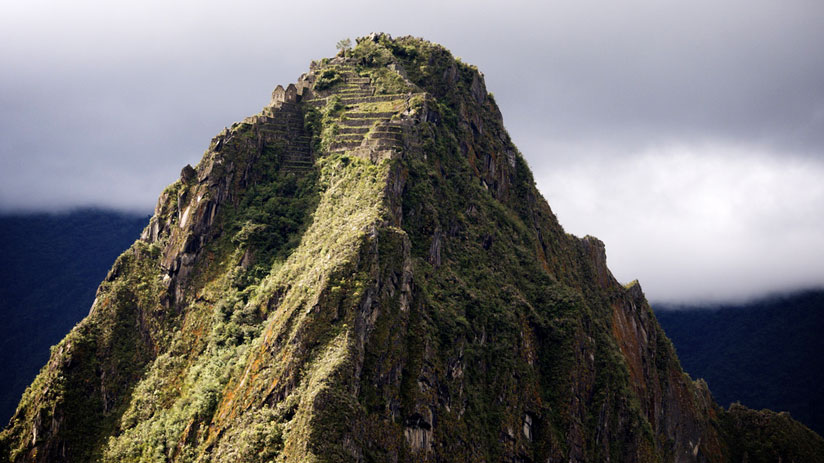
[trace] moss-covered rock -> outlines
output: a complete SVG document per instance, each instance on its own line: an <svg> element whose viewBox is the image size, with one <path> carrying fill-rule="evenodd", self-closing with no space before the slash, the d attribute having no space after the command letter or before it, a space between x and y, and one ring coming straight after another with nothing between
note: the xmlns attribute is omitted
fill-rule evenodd
<svg viewBox="0 0 824 463"><path fill-rule="evenodd" d="M216 136L200 163L162 193L153 217L140 240L121 256L102 285L91 313L57 346L0 438L4 458L14 461L638 461L725 461L741 458L813 458L823 452L820 438L783 415L766 421L751 419L752 411L718 409L704 383L688 379L636 283L622 287L608 271L602 242L566 234L535 187L529 168L502 125L501 115L478 70L455 59L446 49L420 39L373 34L337 57L316 62L295 84L276 89L269 107Z"/></svg>

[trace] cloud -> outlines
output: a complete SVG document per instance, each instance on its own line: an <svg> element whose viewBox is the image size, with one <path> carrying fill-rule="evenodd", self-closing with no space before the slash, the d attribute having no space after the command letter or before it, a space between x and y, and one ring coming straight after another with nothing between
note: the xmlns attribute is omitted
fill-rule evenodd
<svg viewBox="0 0 824 463"><path fill-rule="evenodd" d="M274 86L296 80L311 60L334 54L336 40L381 31L419 36L441 43L483 71L513 137L537 173L536 177L565 226L579 234L592 233L605 239L618 276L632 255L639 265L625 271L641 277L648 293L664 298L723 295L698 285L709 258L746 260L771 252L763 242L791 239L817 256L822 245L809 222L800 222L806 234L784 235L791 228L774 225L798 221L792 209L766 209L759 228L749 229L735 221L756 216L741 216L736 205L744 202L728 187L778 189L773 195L788 204L819 204L814 188L783 189L792 178L786 165L809 165L814 173L824 154L824 8L819 0L749 0L674 2L635 0L612 4L599 1L421 1L412 6L369 0L281 3L258 0L143 2L33 0L8 4L0 17L0 152L0 210L56 210L90 204L148 212L164 186L175 179L183 165L197 162L212 136L231 123L261 110ZM683 271L680 289L636 267L665 269L667 264L638 244L680 236L678 214L701 219L679 194L703 190L702 211L729 211L734 220L715 219L714 226L725 240L743 232L732 248L716 249L708 231L679 264L694 271L695 283ZM747 179L764 169L775 169L779 178L743 184L740 178L692 177L699 187L662 191L656 204L642 203L650 185L673 186L686 178L670 178L672 164L685 156L710 175L712 165L729 174L736 167ZM788 288L816 280L814 269L806 264L807 276L791 270L766 282L752 267L729 286L728 296L780 285ZM627 193L618 196L645 204L645 219L624 224L620 213L602 208L587 213L583 200L617 207L615 193L598 186L603 182ZM643 232L640 223L661 227L660 237L633 238L629 230ZM789 250L765 268L792 268L797 259ZM575 207L567 208L565 192L556 188L577 180ZM643 180L618 168L627 165L648 176Z"/></svg>
<svg viewBox="0 0 824 463"><path fill-rule="evenodd" d="M578 235L589 234L597 236L607 244L608 264L618 279L625 282L638 278L651 300L662 302L705 302L738 300L776 291L824 285L824 193L824 162L817 159L784 159L760 152L757 148L708 143L696 145L663 145L622 156L602 152L601 156L536 170L537 182L567 231Z"/></svg>

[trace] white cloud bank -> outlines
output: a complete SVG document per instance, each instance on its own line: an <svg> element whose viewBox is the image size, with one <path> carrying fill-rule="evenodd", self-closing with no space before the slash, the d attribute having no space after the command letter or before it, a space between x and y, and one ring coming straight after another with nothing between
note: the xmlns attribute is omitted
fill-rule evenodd
<svg viewBox="0 0 824 463"><path fill-rule="evenodd" d="M638 278L651 300L662 302L707 302L743 299L772 292L824 285L824 161L808 158L770 156L747 147L710 143L691 146L680 145L651 147L633 154L618 156L606 154L550 163L535 172L536 180L566 230L577 235L593 234L606 243L609 266L619 280L625 282ZM548 146L550 153L561 148Z"/></svg>

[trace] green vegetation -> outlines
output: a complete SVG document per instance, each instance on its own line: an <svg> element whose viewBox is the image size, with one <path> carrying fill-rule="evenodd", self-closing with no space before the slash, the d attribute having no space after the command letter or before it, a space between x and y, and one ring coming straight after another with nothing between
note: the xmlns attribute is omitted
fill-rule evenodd
<svg viewBox="0 0 824 463"><path fill-rule="evenodd" d="M393 55L387 48L370 40L361 40L352 52L352 59L363 69L382 68L393 62Z"/></svg>
<svg viewBox="0 0 824 463"><path fill-rule="evenodd" d="M339 130L339 126L345 107L342 103L341 99L337 94L327 99L326 105L320 109L312 107L306 110L305 117L305 127L312 137L312 141L313 149L318 152L327 152Z"/></svg>
<svg viewBox="0 0 824 463"><path fill-rule="evenodd" d="M347 52L351 49L351 41L348 37L337 42L336 47L339 51L339 52L342 56L346 56Z"/></svg>
<svg viewBox="0 0 824 463"><path fill-rule="evenodd" d="M356 252L364 236L361 228L356 226L360 217L364 226L381 215L380 209L372 209L375 198L380 196L378 176L385 170L345 156L334 156L321 160L318 180L311 175L297 179L291 174L275 173L270 183L247 190L247 202L225 216L226 230L239 230L227 238L242 250L245 246L261 250L260 264L244 272L231 271L211 291L221 296L213 305L205 347L187 363L184 339L179 337L169 352L159 357L133 393L131 404L121 420L122 433L109 439L105 456L106 461L165 461L170 458L186 461L195 460L204 449L195 444L180 453L179 442L194 439L193 444L204 438L202 426L216 419L215 414L229 382L240 375L261 346L263 330L286 312L296 310L315 294L306 283L316 280L315 272L334 272ZM283 444L281 435L284 417L277 418L276 410L265 408L241 419L248 424L230 441L222 441L216 455L242 455L252 461L266 461L278 453ZM295 245L289 234L301 221L299 217L285 223L286 230L279 231L274 217L282 219L299 212L314 212L314 219L302 236L301 247L290 254ZM277 294L283 294L283 301L277 313L261 313L260 307ZM338 281L336 287L354 291L353 303L359 299L354 281ZM326 265L322 267L307 255L327 255ZM328 229L344 230L355 226L352 234L327 234ZM323 343L324 335L319 332L306 341ZM334 356L324 362L332 370L339 360ZM345 253L333 258L329 252L342 246ZM306 393L318 385L305 384ZM316 184L321 188L320 199L316 196ZM176 392L172 395L157 394L159 391ZM301 317L306 315L293 311L292 316ZM306 371L315 371L320 367L311 367ZM214 247L223 246L219 240Z"/></svg>
<svg viewBox="0 0 824 463"><path fill-rule="evenodd" d="M326 68L320 75L317 80L315 84L315 90L326 90L343 81L342 75L334 68Z"/></svg>
<svg viewBox="0 0 824 463"><path fill-rule="evenodd" d="M1 438L21 461L33 452L57 456L56 442L69 442L69 458L79 461L471 461L667 461L688 451L718 462L728 449L719 444L719 423L700 389L682 373L644 300L609 276L600 241L566 235L535 188L528 166L509 138L477 70L456 60L443 48L418 39L379 35L360 40L355 49L315 68L315 90L327 90L325 107L310 99L299 118L272 110L287 123L277 125L268 118L248 118L210 148L198 168L203 182L176 183L165 192L155 221L161 229L157 242L138 242L115 263L93 314L66 338L24 398L21 417ZM361 150L329 152L345 132L374 134L389 123L404 136L404 150L380 156ZM382 93L415 93L416 98L384 105L394 97L344 99L362 84ZM309 156L301 141L311 139L315 165L295 171L283 168L290 156ZM48 436L48 413L61 414L72 427ZM355 102L363 118L358 124L344 101Z"/></svg>
<svg viewBox="0 0 824 463"><path fill-rule="evenodd" d="M788 413L778 413L767 410L758 411L749 409L738 403L733 403L728 411L721 414L721 420L730 448L730 461L744 461L756 463L782 461L824 461L821 451L824 446L824 440L813 432L798 422L791 419Z"/></svg>

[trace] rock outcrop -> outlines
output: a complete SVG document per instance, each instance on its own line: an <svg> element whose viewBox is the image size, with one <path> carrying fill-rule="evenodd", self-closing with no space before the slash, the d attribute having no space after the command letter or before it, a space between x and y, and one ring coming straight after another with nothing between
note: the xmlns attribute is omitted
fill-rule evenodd
<svg viewBox="0 0 824 463"><path fill-rule="evenodd" d="M53 351L50 360L27 391L0 441L10 461L444 461L633 461L716 462L757 457L748 445L751 434L769 442L771 433L754 430L746 413L718 408L704 384L685 375L636 282L622 287L607 269L603 242L566 234L535 187L529 168L502 125L501 115L478 70L454 59L446 49L419 39L372 34L347 53L314 63L296 84L276 88L268 107L217 135L197 166L184 168L179 179L161 194L153 218L139 240L116 261L89 314ZM762 455L816 460L824 451L822 439L793 421L794 436L803 446L776 446Z"/></svg>

